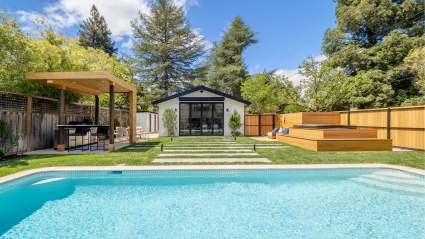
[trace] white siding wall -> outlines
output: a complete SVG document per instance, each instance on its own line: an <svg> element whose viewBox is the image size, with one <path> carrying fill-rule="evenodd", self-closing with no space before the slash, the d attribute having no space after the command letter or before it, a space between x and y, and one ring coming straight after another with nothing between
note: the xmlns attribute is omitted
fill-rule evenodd
<svg viewBox="0 0 425 239"><path fill-rule="evenodd" d="M228 123L232 114L236 110L242 115L241 119L244 124L244 104L227 98L225 98L224 105L224 136L231 136L231 131L229 127L228 128ZM162 121L162 115L166 108L170 108L174 110L177 109L177 120L179 120L179 98L176 98L159 104L159 136L168 136L166 129L163 128ZM202 93L198 91L183 96L186 97L220 97L222 96L205 91ZM179 122L177 122L177 130L174 136L179 136ZM238 130L244 135L244 127ZM228 108L230 112L226 112Z"/></svg>
<svg viewBox="0 0 425 239"><path fill-rule="evenodd" d="M151 115L151 132L156 132L158 128L158 125L156 125L157 128L155 129L155 115L154 113L144 112L138 112L136 116L136 126L138 127L149 128L149 115ZM158 114L157 117L158 119Z"/></svg>

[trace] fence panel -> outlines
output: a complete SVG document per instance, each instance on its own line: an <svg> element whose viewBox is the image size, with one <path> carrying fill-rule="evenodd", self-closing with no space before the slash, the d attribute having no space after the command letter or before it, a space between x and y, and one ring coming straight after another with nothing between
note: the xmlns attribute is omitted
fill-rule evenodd
<svg viewBox="0 0 425 239"><path fill-rule="evenodd" d="M250 136L258 136L259 134L259 115L255 115L254 114L250 115L245 115L244 124L244 129L245 135Z"/></svg>
<svg viewBox="0 0 425 239"><path fill-rule="evenodd" d="M355 125L360 128L369 129L377 129L378 138L384 139L388 138L388 129L390 132L390 138L393 139L393 146L408 148L425 150L425 106L402 107L398 107L390 108L390 114L388 119L388 108L350 111L350 113L346 112L340 112L340 118L341 124L346 125L348 124L348 114L349 116L350 125ZM390 121L390 128L386 127Z"/></svg>
<svg viewBox="0 0 425 239"><path fill-rule="evenodd" d="M15 137L16 135L21 133L24 128L26 128L27 116L26 112L25 111L5 110L0 109L0 113L1 119L5 121L12 129L11 137ZM19 140L19 144L18 149L13 149L13 152L16 152L16 150L20 151L26 151L27 149L27 135L26 135L21 139Z"/></svg>
<svg viewBox="0 0 425 239"><path fill-rule="evenodd" d="M268 134L267 133L272 131L274 126L273 121L274 115L261 115L261 133L259 133L263 136Z"/></svg>
<svg viewBox="0 0 425 239"><path fill-rule="evenodd" d="M31 127L30 135L25 135L19 142L19 151L36 150L50 148L54 147L54 129L57 125L59 120L59 109L58 100L44 97L33 96L31 102L31 107L27 107L29 100L25 94L10 92L6 92L0 91L0 118L8 123L12 128L12 137L20 133L29 123ZM65 112L66 116L66 123L73 121L81 121L85 119L94 119L94 105L76 104L67 105ZM124 125L129 125L129 111L116 109L115 118L119 119ZM99 124L109 124L109 108L100 107ZM31 122L28 122L27 112L31 112ZM28 142L27 137L30 137L30 149L28 149Z"/></svg>

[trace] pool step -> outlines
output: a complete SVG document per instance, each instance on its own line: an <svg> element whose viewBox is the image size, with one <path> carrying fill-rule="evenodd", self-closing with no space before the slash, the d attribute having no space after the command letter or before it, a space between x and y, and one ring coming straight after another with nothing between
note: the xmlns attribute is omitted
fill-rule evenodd
<svg viewBox="0 0 425 239"><path fill-rule="evenodd" d="M358 177L350 179L357 182L369 185L383 188L388 189L393 189L408 192L418 193L425 194L425 180L421 178L410 175L398 173L390 172L374 172L376 173L362 175Z"/></svg>

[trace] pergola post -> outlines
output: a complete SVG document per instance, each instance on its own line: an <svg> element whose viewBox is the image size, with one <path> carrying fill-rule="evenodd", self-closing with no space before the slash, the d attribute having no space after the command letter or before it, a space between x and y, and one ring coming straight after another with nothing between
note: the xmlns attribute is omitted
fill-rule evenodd
<svg viewBox="0 0 425 239"><path fill-rule="evenodd" d="M99 95L95 95L95 124L98 125L99 123L99 114L100 110L99 99Z"/></svg>
<svg viewBox="0 0 425 239"><path fill-rule="evenodd" d="M114 139L114 99L114 82L111 81L109 82L110 86L110 90L109 95L110 93L110 104L109 108L110 118L109 122L110 126L109 139L109 151L113 151L115 150Z"/></svg>
<svg viewBox="0 0 425 239"><path fill-rule="evenodd" d="M129 137L129 143L131 144L136 143L136 121L137 103L137 93L134 91L130 91L130 100L129 119L130 128Z"/></svg>
<svg viewBox="0 0 425 239"><path fill-rule="evenodd" d="M65 123L65 88L67 87L61 87L59 90L59 120L58 124L60 125L64 125ZM58 127L58 140L57 151L60 152L65 151L64 136L62 127Z"/></svg>

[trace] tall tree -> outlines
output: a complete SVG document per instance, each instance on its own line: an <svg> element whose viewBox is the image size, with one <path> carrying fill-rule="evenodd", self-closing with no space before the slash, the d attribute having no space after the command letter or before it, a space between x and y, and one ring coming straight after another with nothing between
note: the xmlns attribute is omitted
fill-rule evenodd
<svg viewBox="0 0 425 239"><path fill-rule="evenodd" d="M337 28L326 30L322 47L322 51L331 61L332 66L344 68L346 73L365 84L360 86L351 100L351 105L363 108L398 106L408 99L415 96L419 93L412 80L414 73L408 70L403 64L403 60L408 54L411 49L420 47L424 45L424 0L335 0L337 4L335 11Z"/></svg>
<svg viewBox="0 0 425 239"><path fill-rule="evenodd" d="M112 34L108 27L104 17L100 15L94 3L90 12L91 17L84 20L82 25L80 24L81 29L79 31L79 45L86 47L91 47L95 49L101 49L107 53L111 56L118 51L118 48L114 48L115 42L112 41L110 35Z"/></svg>
<svg viewBox="0 0 425 239"><path fill-rule="evenodd" d="M331 67L328 60L320 62L314 60L314 58L310 56L306 61L305 59L300 67L299 74L303 76L303 78L299 86L294 86L292 81L282 75L280 80L283 85L282 90L279 91L281 97L282 103L292 105L303 107L310 111L319 112L328 111L332 110L332 107L341 102L348 99L352 93L353 86L351 82L351 77L346 76L343 71Z"/></svg>
<svg viewBox="0 0 425 239"><path fill-rule="evenodd" d="M189 21L185 18L186 13L182 6L177 6L175 2L171 0L157 0L150 5L150 14L143 14L139 12L139 17L131 22L134 40L132 50L136 59L138 60L138 70L143 80L148 81L153 87L164 90L166 95L161 96L170 95L185 90L198 75L201 67L198 64L198 59L205 53L203 40L205 39L198 33L192 30Z"/></svg>
<svg viewBox="0 0 425 239"><path fill-rule="evenodd" d="M241 98L241 84L247 79L248 75L247 66L244 62L242 54L249 45L255 44L259 41L255 37L258 33L251 30L250 26L246 24L242 17L236 16L232 22L230 27L223 32L222 40L217 44L216 42L211 50L210 59L211 68L208 76L208 85L212 88Z"/></svg>
<svg viewBox="0 0 425 239"><path fill-rule="evenodd" d="M251 103L247 110L251 111L253 113L272 113L277 111L276 106L280 105L279 96L279 92L282 88L282 83L274 75L274 71L270 72L265 71L264 69L263 73L250 76L246 81L242 83L241 90L243 98L250 101Z"/></svg>

